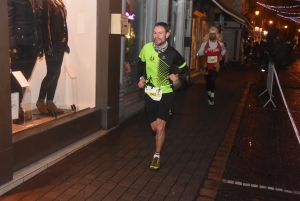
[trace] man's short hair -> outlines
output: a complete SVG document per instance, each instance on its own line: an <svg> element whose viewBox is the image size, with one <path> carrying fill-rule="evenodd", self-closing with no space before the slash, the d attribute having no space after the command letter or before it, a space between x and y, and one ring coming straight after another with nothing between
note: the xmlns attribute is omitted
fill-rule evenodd
<svg viewBox="0 0 300 201"><path fill-rule="evenodd" d="M157 22L154 27L160 26L164 27L164 29L166 30L166 34L168 32L170 32L170 28L168 24L164 22Z"/></svg>

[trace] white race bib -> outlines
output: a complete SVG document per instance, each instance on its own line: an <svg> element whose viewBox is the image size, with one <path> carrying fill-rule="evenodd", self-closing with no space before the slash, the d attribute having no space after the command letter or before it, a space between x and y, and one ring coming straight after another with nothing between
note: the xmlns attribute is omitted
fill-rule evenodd
<svg viewBox="0 0 300 201"><path fill-rule="evenodd" d="M217 58L219 57L215 56L208 56L207 61L207 63L217 63L218 59Z"/></svg>
<svg viewBox="0 0 300 201"><path fill-rule="evenodd" d="M145 93L149 95L152 99L156 101L160 101L162 96L162 90L159 88L152 87L146 86L145 89Z"/></svg>

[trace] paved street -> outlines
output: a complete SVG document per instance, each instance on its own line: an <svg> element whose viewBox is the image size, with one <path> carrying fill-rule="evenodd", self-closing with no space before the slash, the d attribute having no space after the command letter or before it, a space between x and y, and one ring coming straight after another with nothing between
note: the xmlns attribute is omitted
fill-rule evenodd
<svg viewBox="0 0 300 201"><path fill-rule="evenodd" d="M260 67L253 65L224 67L217 77L216 85L215 106L208 106L204 78L184 88L177 91L177 99L176 106L166 132L167 136L161 156L162 164L158 171L150 170L149 167L155 148L154 134L150 129L145 112L143 111L133 116L118 127L101 138L60 161L36 176L2 196L0 200L38 200L42 201L53 200L105 200L109 201L142 200L198 201L247 200L251 201L274 200L300 200L300 147L282 100L277 84L274 85L274 101L276 108L270 102L264 109L263 106L268 100L267 92L260 97L257 96L266 89L266 80L261 82ZM291 67L286 71L279 71L278 75L287 101L298 128L300 128L300 95L300 64Z"/></svg>

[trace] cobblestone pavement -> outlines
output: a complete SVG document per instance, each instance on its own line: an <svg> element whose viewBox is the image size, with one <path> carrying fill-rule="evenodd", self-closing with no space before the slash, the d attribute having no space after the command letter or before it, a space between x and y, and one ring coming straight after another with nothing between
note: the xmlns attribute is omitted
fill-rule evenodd
<svg viewBox="0 0 300 201"><path fill-rule="evenodd" d="M217 86L214 106L209 107L203 79L178 91L176 106L170 122L167 126L167 135L162 154L162 167L157 171L150 170L149 167L155 146L154 135L150 129L145 112L138 113L115 129L99 139L52 166L26 182L0 197L0 201L28 200L32 201L37 200L43 201L52 200L106 200L111 201L118 200L123 201L128 200L179 201L242 200L300 200L300 195L295 194L293 190L300 190L299 183L299 147L278 91L274 89L276 109L269 103L265 109L261 107L268 99L266 94L258 98L258 94L265 90L265 83L260 83L260 69L256 66L233 66L222 69L216 81ZM298 70L278 73L282 78L285 93L290 95L286 98L292 102L293 115L298 116ZM229 180L245 184L264 185L275 190L269 190L235 184L230 184ZM280 188L292 192L280 192L274 188Z"/></svg>
<svg viewBox="0 0 300 201"><path fill-rule="evenodd" d="M274 79L273 100L276 107L275 109L270 101L265 108L263 106L269 98L267 93L259 97L257 96L264 91L264 86L252 84L239 125L239 127L229 155L221 183L215 201L231 200L268 201L272 200L285 201L291 200L292 201L300 200L300 176L299 172L300 164L300 146L283 102L276 80ZM300 128L300 110L299 106L300 81L299 66L295 65L286 71L279 71L278 75L284 96L287 102L293 118L297 127Z"/></svg>

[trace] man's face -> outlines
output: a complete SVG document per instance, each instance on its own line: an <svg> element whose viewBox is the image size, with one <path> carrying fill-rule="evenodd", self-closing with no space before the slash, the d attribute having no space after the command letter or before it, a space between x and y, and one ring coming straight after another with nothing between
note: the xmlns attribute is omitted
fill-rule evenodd
<svg viewBox="0 0 300 201"><path fill-rule="evenodd" d="M161 26L156 26L155 28L154 26L153 36L155 44L159 47L162 47L165 43L170 34L169 32L166 32L165 28Z"/></svg>
<svg viewBox="0 0 300 201"><path fill-rule="evenodd" d="M211 41L215 41L216 39L216 34L215 33L211 33L209 34L209 38Z"/></svg>

